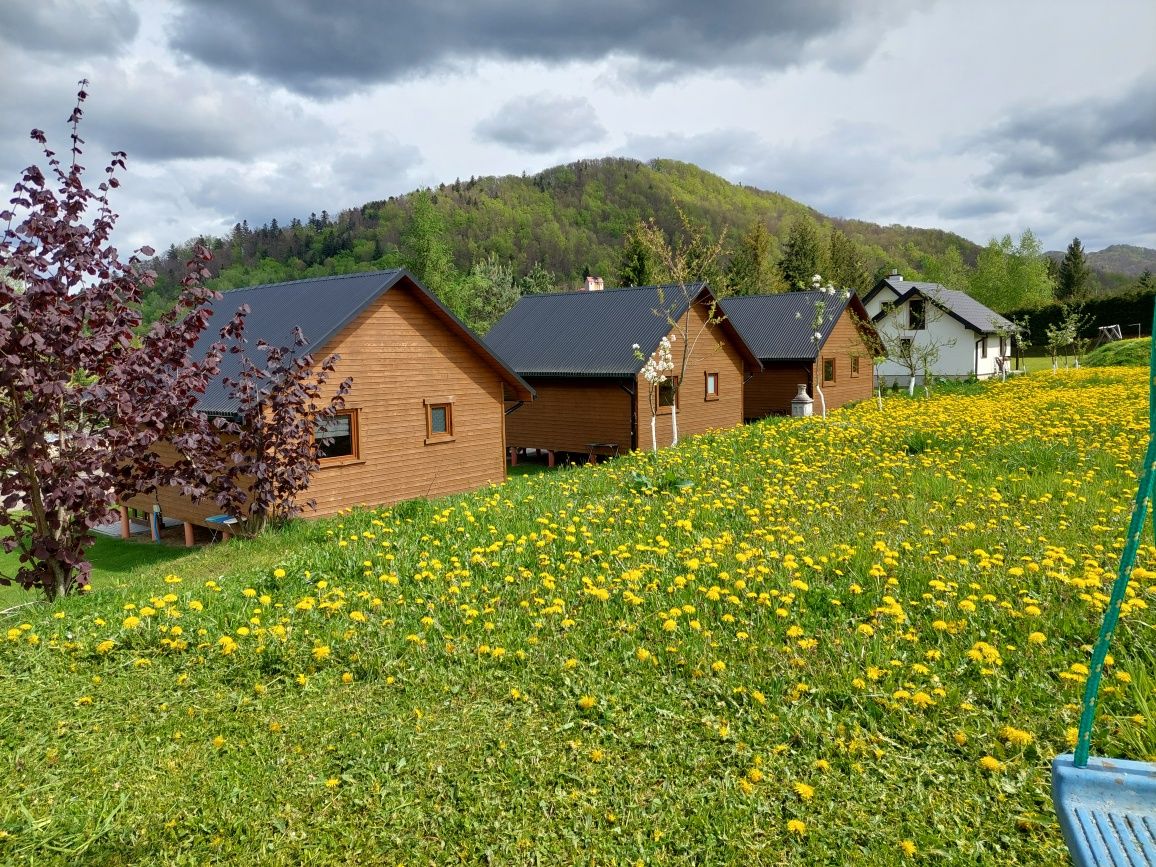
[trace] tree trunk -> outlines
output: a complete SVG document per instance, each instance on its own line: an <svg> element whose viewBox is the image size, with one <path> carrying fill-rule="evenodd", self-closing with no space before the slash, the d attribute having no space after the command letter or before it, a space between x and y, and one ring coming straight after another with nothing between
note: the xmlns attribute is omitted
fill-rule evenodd
<svg viewBox="0 0 1156 867"><path fill-rule="evenodd" d="M672 446L677 445L678 441L677 410L676 404L677 402L677 392L671 407L672 431Z"/></svg>

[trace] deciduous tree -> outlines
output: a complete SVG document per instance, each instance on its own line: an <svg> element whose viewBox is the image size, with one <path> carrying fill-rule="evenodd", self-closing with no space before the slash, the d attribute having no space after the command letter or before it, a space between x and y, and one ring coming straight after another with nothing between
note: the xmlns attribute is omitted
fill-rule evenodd
<svg viewBox="0 0 1156 867"><path fill-rule="evenodd" d="M0 457L0 528L4 528L3 550L19 553L20 568L0 581L40 589L51 599L87 585L90 567L85 558L92 527L108 518L117 499L172 484L191 496L205 493L204 478L192 460L162 466L150 447L166 439L187 454L197 454L212 441L212 430L195 409L198 395L216 372L221 346L195 362L189 353L208 321L207 303L216 295L202 286L208 252L201 250L189 268L176 305L139 335L141 291L155 278L134 255L124 262L110 240L117 218L108 197L125 165L125 154L115 152L96 191L86 185L79 128L86 95L83 81L70 119L72 148L64 162L48 147L44 132L32 131L47 160L47 174L38 166L27 167L0 219L6 223L0 243Z"/></svg>
<svg viewBox="0 0 1156 867"><path fill-rule="evenodd" d="M313 500L299 500L319 466L315 433L319 423L336 416L352 386L352 378L345 378L327 398L324 388L340 357L330 354L318 366L305 350L307 342L299 328L295 330L293 347L273 346L261 340L251 349L247 348L240 324L245 308L221 336L231 338L230 352L240 355L241 373L223 380L237 409L233 418L214 421L221 436L211 454L203 456L215 501L229 514L241 519L241 529L252 535L269 525L281 523L316 505Z"/></svg>

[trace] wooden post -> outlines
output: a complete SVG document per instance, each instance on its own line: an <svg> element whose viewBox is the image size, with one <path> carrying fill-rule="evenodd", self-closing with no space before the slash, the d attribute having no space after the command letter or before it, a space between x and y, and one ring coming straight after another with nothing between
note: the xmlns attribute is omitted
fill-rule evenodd
<svg viewBox="0 0 1156 867"><path fill-rule="evenodd" d="M185 547L192 547L194 544L194 525L190 522L186 521L183 524L184 534Z"/></svg>
<svg viewBox="0 0 1156 867"><path fill-rule="evenodd" d="M547 464L549 468L553 468L555 465L555 454L554 450L547 450Z"/></svg>
<svg viewBox="0 0 1156 867"><path fill-rule="evenodd" d="M126 540L131 537L131 525L127 506L119 506L120 520L120 538Z"/></svg>
<svg viewBox="0 0 1156 867"><path fill-rule="evenodd" d="M508 448L510 466L517 466L517 448L512 446Z"/></svg>
<svg viewBox="0 0 1156 867"><path fill-rule="evenodd" d="M151 513L149 522L151 538L154 543L160 543L161 513L159 505L154 505Z"/></svg>
<svg viewBox="0 0 1156 867"><path fill-rule="evenodd" d="M230 540L232 534L226 529L222 529L222 542L226 542Z"/></svg>

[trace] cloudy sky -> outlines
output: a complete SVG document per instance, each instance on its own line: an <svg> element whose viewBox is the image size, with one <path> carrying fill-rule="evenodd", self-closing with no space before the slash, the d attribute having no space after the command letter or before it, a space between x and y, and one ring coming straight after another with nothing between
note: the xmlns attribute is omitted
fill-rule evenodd
<svg viewBox="0 0 1156 867"><path fill-rule="evenodd" d="M27 131L42 127L60 151L66 150L68 115L79 78L90 79L84 126L87 165L97 170L113 148L129 152L129 172L113 203L122 216L120 244L164 247L202 233L221 234L243 218L253 225L344 208L473 175L532 173L559 163L611 155L688 160L734 181L781 192L831 215L954 230L977 242L1030 227L1054 250L1078 234L1090 250L1120 242L1156 247L1156 4L1149 0L727 0L169 0L0 0L0 181L8 188L39 154Z"/></svg>

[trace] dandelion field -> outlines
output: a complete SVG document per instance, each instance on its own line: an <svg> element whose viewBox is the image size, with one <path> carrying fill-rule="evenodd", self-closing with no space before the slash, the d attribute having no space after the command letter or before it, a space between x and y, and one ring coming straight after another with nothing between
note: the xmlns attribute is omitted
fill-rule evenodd
<svg viewBox="0 0 1156 867"><path fill-rule="evenodd" d="M631 486L648 456L518 478L474 494L297 525L241 558L220 545L111 589L29 610L0 626L0 762L7 796L0 805L0 862L45 864L360 863L403 864L1061 864L1067 858L1049 798L1049 760L1073 742L1088 655L1119 557L1148 426L1144 369L1082 370L1023 376L967 393L861 404L820 419L781 419L691 439L663 455L664 467L695 482L689 490L651 491ZM1114 645L1093 742L1096 754L1156 757L1156 548L1145 542Z"/></svg>

